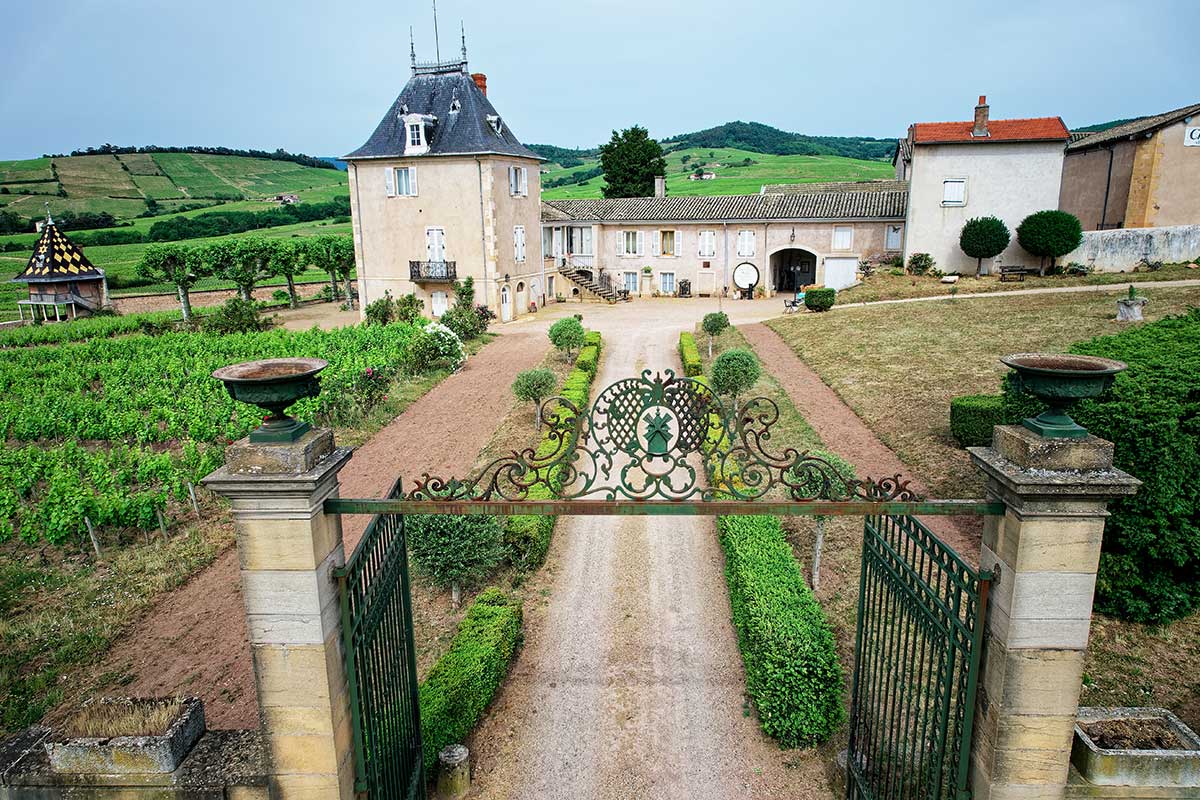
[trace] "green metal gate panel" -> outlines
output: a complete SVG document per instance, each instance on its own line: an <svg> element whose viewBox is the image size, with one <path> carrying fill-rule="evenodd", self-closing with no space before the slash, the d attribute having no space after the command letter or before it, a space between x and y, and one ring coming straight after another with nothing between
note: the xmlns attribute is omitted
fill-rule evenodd
<svg viewBox="0 0 1200 800"><path fill-rule="evenodd" d="M424 800L426 782L423 765L410 587L403 515L393 513L375 515L345 566L335 571L340 591L343 643L353 723L356 792L366 793L370 800ZM388 497L400 496L399 480Z"/></svg>
<svg viewBox="0 0 1200 800"><path fill-rule="evenodd" d="M915 518L882 514L865 519L848 756L847 797L851 800L964 800L968 797L969 754L988 588L993 574L974 570Z"/></svg>

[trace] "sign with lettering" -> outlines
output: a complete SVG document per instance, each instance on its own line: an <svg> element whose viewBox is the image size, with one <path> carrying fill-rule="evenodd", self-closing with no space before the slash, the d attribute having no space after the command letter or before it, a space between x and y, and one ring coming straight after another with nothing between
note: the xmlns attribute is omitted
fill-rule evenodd
<svg viewBox="0 0 1200 800"><path fill-rule="evenodd" d="M1193 146L1200 147L1200 126L1190 126L1185 129L1185 146Z"/></svg>

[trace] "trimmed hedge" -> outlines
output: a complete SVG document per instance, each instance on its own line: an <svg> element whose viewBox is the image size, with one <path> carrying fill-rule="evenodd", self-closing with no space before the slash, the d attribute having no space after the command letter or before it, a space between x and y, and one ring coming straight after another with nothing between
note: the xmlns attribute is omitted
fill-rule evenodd
<svg viewBox="0 0 1200 800"><path fill-rule="evenodd" d="M980 395L965 395L953 398L950 404L950 431L960 447L987 446L991 444L994 426L1005 424L1004 400L1001 395Z"/></svg>
<svg viewBox="0 0 1200 800"><path fill-rule="evenodd" d="M466 613L448 650L431 669L425 681L419 687L419 702L424 764L428 774L432 775L438 752L446 746L464 741L490 702L507 672L510 661L521 640L522 630L522 604L494 586L480 593Z"/></svg>
<svg viewBox="0 0 1200 800"><path fill-rule="evenodd" d="M703 374L703 364L692 332L682 331L679 337L679 349L684 375L688 377L695 377Z"/></svg>
<svg viewBox="0 0 1200 800"><path fill-rule="evenodd" d="M783 747L807 746L826 741L846 721L843 700L843 672L837 655L835 639L828 619L806 583L777 516L728 516L717 518L718 531L726 559L726 573L733 619L746 670L747 690L754 701L764 732L778 740Z"/></svg>
<svg viewBox="0 0 1200 800"><path fill-rule="evenodd" d="M1115 443L1115 465L1144 481L1136 494L1110 504L1097 582L1097 608L1103 612L1140 622L1159 624L1186 616L1200 606L1200 474L1200 309L1071 346L1070 352L1116 359L1127 363L1130 369L1117 375L1112 388L1104 397L1081 402L1070 412L1074 419L1094 434ZM1012 422L1041 412L1041 405L1007 379L1004 391L1006 419Z"/></svg>
<svg viewBox="0 0 1200 800"><path fill-rule="evenodd" d="M515 515L508 517L504 532L504 543L509 560L518 571L532 571L544 563L553 533L556 516ZM586 410L590 399L590 388L598 367L599 354L602 347L600 332L590 331L585 336L585 344L576 361L574 369L570 372L557 394L572 402L579 410ZM546 477L546 482L540 482L531 487L527 496L530 500L552 500L561 488L558 469ZM555 426L551 423L536 451L539 458L549 457L557 450L557 444L548 437Z"/></svg>
<svg viewBox="0 0 1200 800"><path fill-rule="evenodd" d="M822 312L827 310L835 304L836 298L836 290L831 288L819 288L815 289L809 289L804 292L804 302L807 309L817 312Z"/></svg>

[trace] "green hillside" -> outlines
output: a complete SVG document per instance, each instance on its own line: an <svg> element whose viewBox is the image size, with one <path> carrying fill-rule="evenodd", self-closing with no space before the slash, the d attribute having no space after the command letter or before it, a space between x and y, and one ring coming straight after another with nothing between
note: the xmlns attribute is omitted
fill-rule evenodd
<svg viewBox="0 0 1200 800"><path fill-rule="evenodd" d="M773 155L732 148L708 148L691 147L666 153L668 194L678 196L752 194L760 192L762 184L885 179L894 177L894 170L890 162L858 159L831 155ZM603 176L598 174L582 183L570 183L543 189L542 198L549 199L597 198L602 196ZM598 160L590 157L577 167L564 168L551 163L542 175L543 187L598 169ZM716 179L691 181L687 177L698 169L715 173Z"/></svg>
<svg viewBox="0 0 1200 800"><path fill-rule="evenodd" d="M237 210L246 210L247 206L262 208L262 201L280 193L297 193L304 199L323 200L348 191L346 173L336 169L322 169L283 160L191 153L134 153L53 157L16 161L0 161L0 208L30 219L43 215L47 201L53 214L109 213L119 220L130 220L151 212L154 207L160 214L185 206L211 206L238 203Z"/></svg>

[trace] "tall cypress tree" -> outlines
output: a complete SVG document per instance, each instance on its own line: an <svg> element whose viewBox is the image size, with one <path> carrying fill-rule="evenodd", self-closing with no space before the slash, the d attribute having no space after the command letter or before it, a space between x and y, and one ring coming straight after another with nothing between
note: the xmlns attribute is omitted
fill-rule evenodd
<svg viewBox="0 0 1200 800"><path fill-rule="evenodd" d="M649 137L647 129L636 125L618 133L614 130L610 141L600 147L600 161L605 180L603 192L605 198L643 197L654 195L654 177L665 174L666 167L662 149L657 141Z"/></svg>

